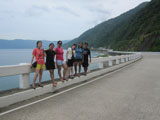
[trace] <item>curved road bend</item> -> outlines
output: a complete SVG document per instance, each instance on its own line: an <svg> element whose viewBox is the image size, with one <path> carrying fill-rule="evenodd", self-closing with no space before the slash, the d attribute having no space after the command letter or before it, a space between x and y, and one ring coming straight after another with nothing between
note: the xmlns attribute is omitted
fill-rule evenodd
<svg viewBox="0 0 160 120"><path fill-rule="evenodd" d="M160 120L160 55L156 55L148 53L148 54L145 53L143 59L132 65L116 73L92 83L83 86L60 95L44 101L13 112L2 116L0 116L0 120L60 120Z"/></svg>

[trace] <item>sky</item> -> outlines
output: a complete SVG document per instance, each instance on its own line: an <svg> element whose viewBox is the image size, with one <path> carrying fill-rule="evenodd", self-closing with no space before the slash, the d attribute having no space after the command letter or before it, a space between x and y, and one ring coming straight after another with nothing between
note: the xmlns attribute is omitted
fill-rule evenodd
<svg viewBox="0 0 160 120"><path fill-rule="evenodd" d="M135 7L141 3L147 1L151 0L0 0L0 39L16 39L49 40L53 41L62 40L71 40L77 37L87 30L93 27L102 22L115 17Z"/></svg>

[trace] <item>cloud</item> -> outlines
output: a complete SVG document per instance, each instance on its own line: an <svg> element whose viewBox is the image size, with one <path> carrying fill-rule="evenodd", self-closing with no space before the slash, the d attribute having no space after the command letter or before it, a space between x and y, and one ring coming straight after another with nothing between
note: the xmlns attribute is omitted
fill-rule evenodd
<svg viewBox="0 0 160 120"><path fill-rule="evenodd" d="M0 0L0 28L1 26L0 32L0 36L7 39L14 39L18 38L29 39L46 39L50 40L67 39L72 39L78 36L85 31L98 24L109 19L117 16L135 7L139 4L143 2L149 0L91 0L36 0Z"/></svg>
<svg viewBox="0 0 160 120"><path fill-rule="evenodd" d="M43 14L50 12L50 10L45 6L40 6L34 5L29 8L27 9L26 10L24 14L28 17L32 17L35 16L33 17L37 16L41 16Z"/></svg>
<svg viewBox="0 0 160 120"><path fill-rule="evenodd" d="M62 12L63 13L67 13L76 17L77 17L81 16L75 12L73 12L75 11L71 9L63 6L61 7L57 7L53 9L55 9Z"/></svg>
<svg viewBox="0 0 160 120"><path fill-rule="evenodd" d="M15 15L16 14L18 14L16 12L8 10L4 10L0 11L0 21L7 19L14 19Z"/></svg>

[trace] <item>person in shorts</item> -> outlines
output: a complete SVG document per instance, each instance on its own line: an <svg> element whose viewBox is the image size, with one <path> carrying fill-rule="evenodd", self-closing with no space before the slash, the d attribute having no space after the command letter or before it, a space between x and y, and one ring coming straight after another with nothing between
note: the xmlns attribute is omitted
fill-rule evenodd
<svg viewBox="0 0 160 120"><path fill-rule="evenodd" d="M56 86L57 84L54 78L54 74L55 64L54 60L56 52L55 54L55 51L53 50L54 48L54 44L52 43L49 44L49 49L45 50L46 58L46 69L49 70L50 74L50 76L53 82L53 86L57 87Z"/></svg>
<svg viewBox="0 0 160 120"><path fill-rule="evenodd" d="M64 61L63 55L64 53L62 46L62 41L58 41L57 43L57 47L55 48L56 58L56 63L58 70L58 74L60 78L60 79L63 83L65 79L66 81L65 74L66 76L67 67L65 62ZM63 66L63 78L61 74L61 69Z"/></svg>
<svg viewBox="0 0 160 120"><path fill-rule="evenodd" d="M82 65L84 68L84 75L87 75L88 65L89 67L89 62L88 58L90 58L90 64L91 62L91 53L89 48L88 47L88 43L85 43L84 45L83 56Z"/></svg>
<svg viewBox="0 0 160 120"><path fill-rule="evenodd" d="M72 48L68 48L68 49L66 53L66 59L67 65L69 69L69 78L73 79L74 78L73 73L73 69L74 55L74 51L76 47L74 43L72 46ZM71 76L70 74L71 72Z"/></svg>
<svg viewBox="0 0 160 120"><path fill-rule="evenodd" d="M36 80L39 74L39 82L38 86L43 87L43 85L41 83L43 71L44 68L45 70L45 63L44 58L45 54L44 53L44 49L42 47L42 41L37 41L37 48L34 48L33 52L32 52L31 67L32 69L32 64L35 57L35 61L37 62L36 66L35 70L36 68L35 74L33 79L32 88L35 89L37 88L35 86Z"/></svg>
<svg viewBox="0 0 160 120"><path fill-rule="evenodd" d="M81 69L82 62L83 50L83 44L81 41L77 47L76 46L75 56L75 60L74 64L75 70L75 76L77 76L77 65L79 65L79 72L78 77L80 77Z"/></svg>

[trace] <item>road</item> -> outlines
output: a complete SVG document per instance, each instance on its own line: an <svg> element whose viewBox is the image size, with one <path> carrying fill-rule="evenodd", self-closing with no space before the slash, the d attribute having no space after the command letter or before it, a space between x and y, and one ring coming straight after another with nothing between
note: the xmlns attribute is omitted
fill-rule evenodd
<svg viewBox="0 0 160 120"><path fill-rule="evenodd" d="M0 116L0 120L160 120L160 55L143 53L144 58L136 63L122 70L108 76L86 85L80 87L57 96L36 104L23 108L2 116Z"/></svg>

